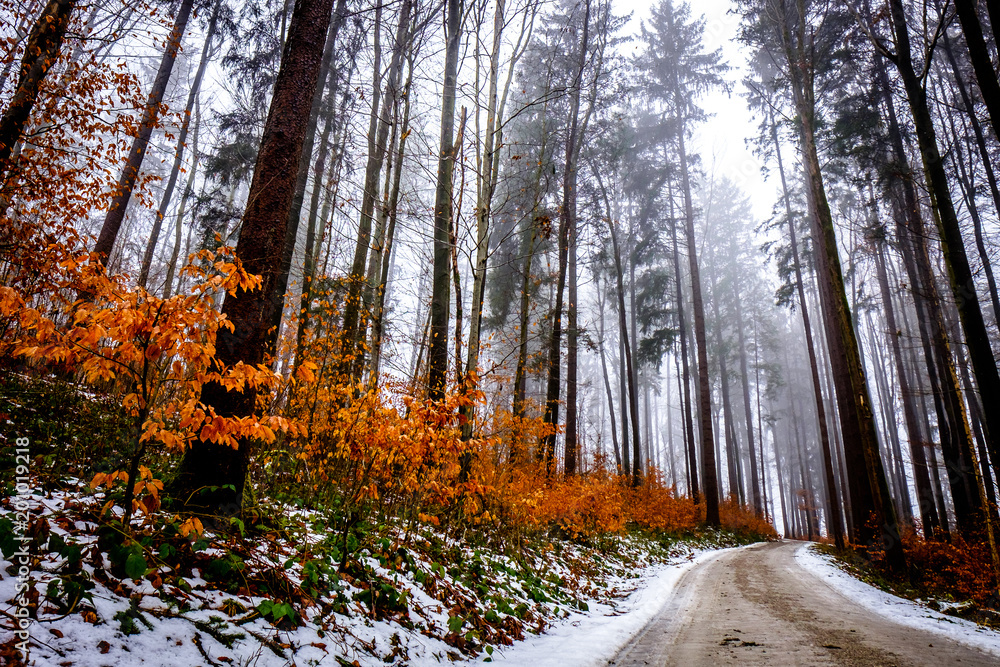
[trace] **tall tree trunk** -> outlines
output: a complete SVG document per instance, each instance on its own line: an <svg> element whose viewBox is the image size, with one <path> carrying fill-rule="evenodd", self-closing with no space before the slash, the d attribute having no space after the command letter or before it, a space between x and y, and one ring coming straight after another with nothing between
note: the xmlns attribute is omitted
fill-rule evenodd
<svg viewBox="0 0 1000 667"><path fill-rule="evenodd" d="M575 219L576 204L574 195L571 205L574 210L572 214L574 221L569 240L568 264L567 343L566 412L566 425L564 441L564 469L566 477L571 477L577 473L578 445L578 316L577 301L578 297L577 280L577 239Z"/></svg>
<svg viewBox="0 0 1000 667"><path fill-rule="evenodd" d="M524 416L526 384L526 370L528 351L528 329L530 313L531 273L532 262L535 252L535 243L537 235L536 220L529 220L530 233L523 271L518 334L519 334L518 355L516 366L512 412L517 419Z"/></svg>
<svg viewBox="0 0 1000 667"><path fill-rule="evenodd" d="M69 22L78 0L49 0L28 35L17 84L7 107L0 119L0 189L5 186L11 167L10 160L15 145L20 139L39 94L41 84L51 67L57 61Z"/></svg>
<svg viewBox="0 0 1000 667"><path fill-rule="evenodd" d="M972 0L955 0L954 4L965 38L970 58L984 102L987 108L996 137L1000 139L1000 81L993 66L976 9L976 2ZM991 19L997 13L991 10ZM987 1L988 5L994 4ZM993 26L994 31L998 28Z"/></svg>
<svg viewBox="0 0 1000 667"><path fill-rule="evenodd" d="M155 78L140 121L138 133L133 141L127 161L120 178L117 189L117 193L110 206L94 249L103 262L107 262L110 257L120 229L154 129L160 114L162 101L191 12L195 0L182 0L171 32L168 37L158 71Z"/></svg>
<svg viewBox="0 0 1000 667"><path fill-rule="evenodd" d="M824 475L828 492L828 501L831 511L829 529L838 549L844 549L844 537L842 529L841 505L836 493L837 489L835 481L829 432L816 352L813 337L808 305L805 294L795 223L782 158L777 128L772 109L770 117L770 129L778 163L784 206L788 227L794 273L795 286L798 297L810 369L820 443L824 466Z"/></svg>
<svg viewBox="0 0 1000 667"><path fill-rule="evenodd" d="M569 126L566 142L562 200L558 240L558 274L549 352L549 361L544 422L548 428L543 439L542 449L548 473L551 474L555 455L556 431L559 420L559 402L561 375L561 354L563 305L569 265L569 252L576 225L575 212L577 169L580 100L589 42L591 0L585 0L583 28L573 85L570 93ZM575 455L576 433L574 424L572 447Z"/></svg>
<svg viewBox="0 0 1000 667"><path fill-rule="evenodd" d="M618 356L619 402L621 416L623 459L623 474L630 478L632 472L631 461L632 455L630 444L630 403L628 397L629 380L626 371L625 343L627 336L627 330L622 334L621 316L618 320L619 330L618 342L619 352ZM616 299L615 309L618 310L618 304Z"/></svg>
<svg viewBox="0 0 1000 667"><path fill-rule="evenodd" d="M183 160L185 146L194 107L207 66L211 47L217 24L219 9L222 3L216 3L206 33L198 69L190 89L178 138L173 166L161 199L143 258L137 285L146 288L149 272L163 221L171 201Z"/></svg>
<svg viewBox="0 0 1000 667"><path fill-rule="evenodd" d="M950 283L959 314L981 398L984 404L1000 403L1000 377L979 302L959 223L952 199L944 164L938 149L936 134L929 108L926 91L913 66L908 28L901 0L889 0L896 48L895 62L907 94L926 176L926 186L929 193ZM994 461L1000 461L1000 411L990 410L986 415L989 438L988 444L991 457Z"/></svg>
<svg viewBox="0 0 1000 667"><path fill-rule="evenodd" d="M277 333L270 325L278 268L303 145L319 75L327 30L331 19L333 0L298 0L293 14L256 163L236 252L247 272L262 276L261 288L251 291L239 290L225 300L223 312L233 324L234 330L221 329L218 336L216 361L221 366L229 367L239 362L254 367L273 354ZM237 449L196 439L185 453L172 493L187 505L205 509L214 514L232 514L241 510L251 451L251 440L242 437ZM255 413L256 389L248 386L230 391L219 383L211 382L203 388L201 401L223 417L247 417Z"/></svg>
<svg viewBox="0 0 1000 667"><path fill-rule="evenodd" d="M428 358L428 394L431 400L439 401L444 398L448 363L448 331L450 296L450 241L449 234L452 218L452 199L454 163L456 156L454 144L454 123L456 100L457 78L463 7L463 0L447 0L447 24L446 33L447 43L442 101L441 132L435 198L433 244L433 280L431 310L430 343Z"/></svg>
<svg viewBox="0 0 1000 667"><path fill-rule="evenodd" d="M749 451L753 507L758 516L764 516L764 503L761 496L761 487L755 448L752 408L750 396L745 337L740 294L735 293L736 325L738 334L740 373L741 374L745 421Z"/></svg>
<svg viewBox="0 0 1000 667"><path fill-rule="evenodd" d="M787 17L781 17L781 35L791 73L793 96L801 130L802 151L813 223L820 290L841 420L853 512L854 529L864 546L885 551L886 562L894 572L903 573L906 569L902 544L879 450L869 394L845 291L835 229L824 186L815 139L814 119L815 105L810 47L806 44L805 15L800 1L794 43ZM874 513L874 525L869 520L868 512Z"/></svg>
<svg viewBox="0 0 1000 667"><path fill-rule="evenodd" d="M685 233L688 250L689 270L692 289L692 301L699 382L699 397L701 428L702 474L706 504L706 522L713 527L720 524L719 509L719 496L711 408L711 388L709 382L705 316L694 226L694 213L685 142L685 122L679 122L676 136L681 176L681 184L684 201ZM679 98L679 90L674 93Z"/></svg>
<svg viewBox="0 0 1000 667"><path fill-rule="evenodd" d="M286 294L299 233L301 217L316 138L318 125L324 95L332 68L338 33L346 14L346 0L338 0L335 14L330 23L317 84L317 89L314 95L300 159L296 172L295 192L288 213L288 220L274 295L275 302L271 308L272 318L271 324L276 330L280 330ZM318 188L320 184L315 182L314 187Z"/></svg>
<svg viewBox="0 0 1000 667"><path fill-rule="evenodd" d="M611 434L615 459L616 469L620 475L622 471L622 460L617 433L614 411L614 402L604 350L605 332L604 305L604 293L599 282L596 284L598 297L599 339L598 347L606 396L610 418Z"/></svg>
<svg viewBox="0 0 1000 667"><path fill-rule="evenodd" d="M756 320L754 324L755 364L755 387L757 418L757 429L760 439L760 458L761 484L761 491L763 499L763 505L765 512L765 517L773 521L774 517L773 511L768 517L767 511L768 503L767 487L768 479L768 469L765 463L765 436L763 428L763 416L760 401L761 396L759 371L760 367L759 360L759 356L760 342L757 333Z"/></svg>
<svg viewBox="0 0 1000 667"><path fill-rule="evenodd" d="M700 503L700 494L696 446L693 423L690 384L691 374L689 364L687 329L684 308L684 299L682 285L682 278L677 235L677 221L674 216L674 202L672 192L669 199L671 223L671 239L674 271L677 294L677 313L682 371L679 375L679 382L683 379L683 414L686 443L687 463L689 467L689 491L695 504Z"/></svg>
<svg viewBox="0 0 1000 667"><path fill-rule="evenodd" d="M782 465L782 458L781 453L778 448L778 438L777 438L775 422L771 422L772 440L774 447L775 461L779 500L779 505L781 510L782 518L783 535L786 537L794 537L789 522L789 514L786 502L785 483Z"/></svg>
<svg viewBox="0 0 1000 667"><path fill-rule="evenodd" d="M924 532L926 538L933 539L940 526L922 443L916 408L903 361L899 339L902 333L896 322L892 296L890 292L884 253L884 244L879 244L875 256L877 275L887 326L886 336L891 348L904 414L904 422L906 427L920 514Z"/></svg>
<svg viewBox="0 0 1000 667"><path fill-rule="evenodd" d="M630 419L632 446L631 477L634 485L638 486L641 481L642 469L637 390L635 380L632 350L632 345L629 339L625 301L625 291L623 281L623 270L619 243L613 220L608 220L612 239L616 273L619 319L620 340L623 346L625 366L625 375L622 379L622 384L628 387L628 411ZM628 444L623 439L623 446L627 452ZM623 416L625 410L623 405Z"/></svg>
<svg viewBox="0 0 1000 667"><path fill-rule="evenodd" d="M198 142L201 116L200 111L200 103L196 98L194 125L192 136L192 158L187 180L176 215L174 244L167 267L162 291L163 299L169 299L173 293L174 283L174 278L181 260L181 247L183 224L186 211L186 204L193 194L199 159L199 153Z"/></svg>
<svg viewBox="0 0 1000 667"><path fill-rule="evenodd" d="M724 329L719 307L720 298L717 288L714 266L714 254L712 250L714 243L708 243L709 261L709 286L715 333L716 352L719 374L723 421L721 437L724 441L725 446L729 491L730 498L740 503L741 482L738 467L738 443L734 440L733 423L729 386L728 355L725 342Z"/></svg>

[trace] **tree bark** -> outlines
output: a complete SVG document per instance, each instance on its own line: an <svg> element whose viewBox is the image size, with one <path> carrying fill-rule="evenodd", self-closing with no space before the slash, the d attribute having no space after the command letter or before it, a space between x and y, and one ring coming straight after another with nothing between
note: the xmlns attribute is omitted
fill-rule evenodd
<svg viewBox="0 0 1000 667"><path fill-rule="evenodd" d="M11 155L15 145L20 139L38 97L42 82L50 69L56 62L77 0L49 0L28 35L17 84L9 103L0 120L0 188L4 187L9 177Z"/></svg>
<svg viewBox="0 0 1000 667"><path fill-rule="evenodd" d="M133 141L127 161L120 178L117 189L117 193L110 206L94 249L102 263L106 263L110 257L144 160L152 133L157 123L161 109L161 105L194 2L190 0L182 0L172 31L168 37L165 49L139 124L138 134Z"/></svg>
<svg viewBox="0 0 1000 667"><path fill-rule="evenodd" d="M178 138L173 166L159 206L144 254L138 280L138 286L146 287L153 257L161 230L163 220L169 207L178 178L183 158L191 119L195 104L207 66L211 47L217 24L219 9L222 3L216 3L206 33L198 69L190 89Z"/></svg>
<svg viewBox="0 0 1000 667"><path fill-rule="evenodd" d="M976 3L972 0L955 0L955 7L965 38L970 57L984 102L987 108L996 137L1000 139L1000 81L993 66L976 9ZM997 13L991 9L991 19ZM987 1L988 6L994 4ZM993 26L994 32L998 26Z"/></svg>
<svg viewBox="0 0 1000 667"><path fill-rule="evenodd" d="M346 0L337 0L337 7L328 29L316 90L309 113L309 120L305 135L296 177L295 191L289 211L279 270L273 297L275 301L271 309L272 317L271 325L277 330L281 328L284 305L296 245L298 240L301 217L316 138L323 97L332 68L338 33L346 15ZM314 187L319 188L320 184L315 182Z"/></svg>
<svg viewBox="0 0 1000 667"><path fill-rule="evenodd" d="M555 302L552 316L553 323L549 347L549 362L545 409L543 420L548 429L542 441L541 453L544 457L547 472L551 475L555 456L556 432L559 420L559 402L561 375L561 347L563 328L562 322L564 299L569 266L569 251L575 234L576 166L578 151L580 98L589 40L591 0L586 0L581 38L574 81L570 94L569 126L566 141L563 186L558 239L558 273ZM568 444L571 435L567 429L567 447L573 446L575 457L576 435L574 423L572 437L572 445Z"/></svg>
<svg viewBox="0 0 1000 667"><path fill-rule="evenodd" d="M448 330L450 295L450 228L452 217L453 172L455 159L454 136L454 124L461 25L463 6L463 0L447 0L447 22L446 33L447 43L442 103L441 132L434 214L433 253L433 280L431 310L430 343L428 357L428 396L438 402L444 398L448 363Z"/></svg>
<svg viewBox="0 0 1000 667"><path fill-rule="evenodd" d="M239 290L225 300L223 312L234 325L232 333L223 328L218 335L216 363L221 369L240 362L255 367L273 354L277 333L271 326L271 311L280 258L310 111L317 86L326 37L332 13L333 0L298 0L294 9L254 172L236 254L248 272L262 276L262 288L252 291ZM185 454L172 492L185 504L220 515L233 514L242 508L251 448L249 439L241 439L237 449L196 439ZM256 388L247 386L229 391L219 383L209 383L203 388L201 400L223 417L248 417L255 412Z"/></svg>

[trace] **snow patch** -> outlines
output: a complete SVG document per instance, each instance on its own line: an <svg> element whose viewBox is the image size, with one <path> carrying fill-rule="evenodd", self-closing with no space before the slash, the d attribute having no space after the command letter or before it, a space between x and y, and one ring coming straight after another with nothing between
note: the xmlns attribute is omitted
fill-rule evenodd
<svg viewBox="0 0 1000 667"><path fill-rule="evenodd" d="M796 562L804 569L859 606L901 625L937 634L968 646L974 647L1000 657L1000 633L980 626L973 622L940 613L915 602L890 594L857 579L836 566L832 557L817 552L811 544L805 544L795 552Z"/></svg>
<svg viewBox="0 0 1000 667"><path fill-rule="evenodd" d="M644 627L663 608L681 576L695 566L710 562L731 549L698 550L678 559L648 568L640 580L630 580L636 589L626 599L604 603L592 603L588 614L554 621L542 635L530 636L510 647L498 648L493 655L493 662L536 667L599 667L607 664L632 637ZM477 658L468 662L482 662L487 656L483 654ZM425 663L413 662L416 667Z"/></svg>

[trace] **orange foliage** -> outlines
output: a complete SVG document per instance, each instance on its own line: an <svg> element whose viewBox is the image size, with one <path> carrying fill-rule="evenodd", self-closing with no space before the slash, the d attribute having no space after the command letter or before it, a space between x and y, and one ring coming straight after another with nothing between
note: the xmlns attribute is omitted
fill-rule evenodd
<svg viewBox="0 0 1000 667"><path fill-rule="evenodd" d="M105 210L116 193L117 180L145 101L145 94L129 59L107 58L107 47L119 37L114 34L91 34L88 9L75 11L60 55L43 82L7 179L0 186L0 279L4 284L31 287L36 294L49 289L51 267L83 249L87 242L78 231L94 213ZM143 14L161 30L170 17L160 17L147 3L124 3L106 8L110 12ZM0 67L7 67L21 59L25 39L0 38ZM0 0L0 24L14 26L25 14L23 1ZM134 194L142 205L151 205L148 187L153 177L145 173L137 183ZM8 89L18 78L12 75L7 81L8 88L0 92L0 113L12 97Z"/></svg>
<svg viewBox="0 0 1000 667"><path fill-rule="evenodd" d="M722 527L740 535L757 535L777 539L778 535L773 526L763 517L756 514L752 508L740 504L732 499L732 497L720 502L720 522Z"/></svg>
<svg viewBox="0 0 1000 667"><path fill-rule="evenodd" d="M466 442L461 439L460 406L482 404L486 397L479 390L452 391L441 404L411 397L393 401L391 395L406 395L408 387L382 384L350 386L338 374L337 337L329 335L310 340L306 352L315 382L296 386L291 397L290 410L298 420L309 424L308 437L298 439L292 449L297 461L293 483L305 484L314 497L337 501L347 514L376 510L447 527L475 525L492 528L491 534L516 539L526 534L554 530L570 538L586 540L608 534L620 533L630 525L656 532L685 532L695 530L700 522L699 509L688 497L675 497L673 489L665 486L655 468L647 472L645 484L637 489L602 465L575 477L550 476L531 451L548 427L536 416L516 418L498 405L490 407L488 423L477 425L487 434ZM774 535L772 527L749 511L727 503L722 513L727 526L741 532ZM284 467L276 450L262 461L275 473ZM462 458L466 456L467 474L462 476Z"/></svg>
<svg viewBox="0 0 1000 667"><path fill-rule="evenodd" d="M904 533L902 537L913 585L932 594L952 596L959 600L974 600L981 604L994 596L998 585L992 564L989 546L985 539L968 542L958 535L953 536L951 542L925 540L910 530Z"/></svg>
<svg viewBox="0 0 1000 667"><path fill-rule="evenodd" d="M664 487L658 480L654 469L647 471L646 482L642 487L632 490L630 497L629 512L634 522L640 526L649 530L659 532L685 531L694 529L700 521L698 508L689 497L675 497L672 488Z"/></svg>
<svg viewBox="0 0 1000 667"><path fill-rule="evenodd" d="M136 421L136 443L158 442L169 450L181 451L195 438L236 447L239 438L250 437L272 443L279 431L299 432L297 425L282 416L272 415L239 418L217 416L213 408L200 402L201 390L206 382L217 382L232 389L248 385L273 389L284 380L265 366L253 368L241 364L225 369L215 362L215 341L219 329L233 327L223 314L213 308L216 292L258 288L261 278L245 273L229 247L214 252L204 251L193 257L197 263L184 269L198 281L189 294L162 299L141 288L125 289L119 277L107 277L98 261L86 253L68 257L52 272L57 292L50 295L48 313L30 306L30 300L13 287L0 286L0 316L7 319L16 335L7 342L9 352L37 364L45 364L80 373L86 382L119 391L121 407ZM87 298L70 303L65 294L86 293Z"/></svg>

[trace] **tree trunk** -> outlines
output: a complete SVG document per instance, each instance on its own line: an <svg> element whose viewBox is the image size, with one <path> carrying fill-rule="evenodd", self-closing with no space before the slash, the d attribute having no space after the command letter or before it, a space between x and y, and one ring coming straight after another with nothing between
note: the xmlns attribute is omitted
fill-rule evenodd
<svg viewBox="0 0 1000 667"><path fill-rule="evenodd" d="M794 43L787 17L781 17L781 36L791 73L793 98L799 119L808 198L813 215L813 235L816 248L819 283L842 428L853 512L854 531L865 547L877 551L884 549L887 564L895 573L905 573L906 564L894 511L879 450L869 394L845 291L835 229L825 190L814 135L814 119L815 105L812 72L807 55L811 50L806 41L805 17L801 5ZM869 511L874 514L874 523L870 522Z"/></svg>
<svg viewBox="0 0 1000 667"><path fill-rule="evenodd" d="M691 372L690 374L686 321L684 311L684 301L682 285L682 279L677 234L677 222L674 216L674 203L672 192L669 200L671 223L671 238L673 261L677 294L677 312L682 370L678 381L683 380L683 413L686 442L687 462L689 469L689 491L695 504L700 504L699 482L696 445L693 424L690 386Z"/></svg>
<svg viewBox="0 0 1000 667"><path fill-rule="evenodd" d="M562 200L558 240L558 274L549 352L549 371L547 384L545 410L543 419L548 428L542 443L542 453L545 459L547 472L551 475L555 456L556 431L559 420L559 403L561 372L562 313L569 266L569 251L575 235L575 211L577 168L580 99L589 41L590 17L590 0L586 0L581 40L573 86L570 92L569 125L566 142ZM575 457L576 435L574 423L572 437ZM570 435L567 430L567 443Z"/></svg>
<svg viewBox="0 0 1000 667"><path fill-rule="evenodd" d="M632 482L637 487L641 481L642 470L637 391L634 379L635 377L632 352L632 348L629 339L623 280L623 274L620 248L613 220L609 220L609 228L611 233L616 272L620 336L624 350L625 370L626 375L622 380L623 385L627 383L628 391L628 407L631 424L632 450L631 473ZM623 447L627 448L627 443L623 441Z"/></svg>
<svg viewBox="0 0 1000 667"><path fill-rule="evenodd" d="M940 525L921 440L916 408L903 362L899 339L903 332L897 326L892 297L890 292L884 254L884 244L879 244L875 256L877 275L887 326L886 336L890 346L896 370L898 384L904 411L904 422L906 427L921 519L926 539L933 539Z"/></svg>
<svg viewBox="0 0 1000 667"><path fill-rule="evenodd" d="M622 461L617 432L614 411L614 401L606 361L604 348L605 334L604 305L604 292L598 282L597 289L599 328L599 340L598 347L607 402L609 411L612 441L615 459L616 470L621 474L622 468Z"/></svg>
<svg viewBox="0 0 1000 667"><path fill-rule="evenodd" d="M193 193L199 159L199 151L198 144L200 124L200 103L196 97L194 125L192 136L192 159L187 180L176 215L174 244L167 267L162 291L163 299L169 299L173 292L175 275L178 271L178 266L181 261L181 245L183 226L187 203ZM190 246L190 233L188 241Z"/></svg>
<svg viewBox="0 0 1000 667"><path fill-rule="evenodd" d="M29 33L20 67L18 82L10 101L0 120L0 189L6 185L11 167L10 160L15 145L20 140L38 96L42 82L50 69L56 62L77 0L49 0Z"/></svg>
<svg viewBox="0 0 1000 667"><path fill-rule="evenodd" d="M772 140L775 148L782 188L784 206L789 232L789 239L795 273L794 277L799 303L810 369L819 436L824 466L824 475L828 492L828 501L831 511L828 528L837 548L842 550L845 546L842 525L841 507L837 494L826 413L807 300L805 294L794 217L792 212L775 119L771 110L770 121Z"/></svg>
<svg viewBox="0 0 1000 667"><path fill-rule="evenodd" d="M709 254L709 285L715 333L716 353L719 371L720 389L722 400L723 427L720 436L724 439L730 497L740 503L741 482L738 467L738 444L733 437L733 422L729 386L728 357L724 337L724 329L719 307L720 298L717 288L714 266L714 254L712 250L714 243L707 243Z"/></svg>
<svg viewBox="0 0 1000 667"><path fill-rule="evenodd" d="M440 150L438 164L434 214L433 253L433 281L431 311L430 342L428 357L428 394L432 401L441 401L445 395L448 360L448 331L450 296L450 229L452 218L452 199L454 162L456 157L454 143L454 124L463 0L447 0L447 43L442 102Z"/></svg>
<svg viewBox="0 0 1000 667"><path fill-rule="evenodd" d="M94 249L102 262L107 262L110 257L120 229L154 129L161 110L161 105L194 2L190 0L182 0L172 31L168 37L165 49L139 124L138 134L133 141L127 161L120 178L117 189L117 193L110 206Z"/></svg>
<svg viewBox="0 0 1000 667"><path fill-rule="evenodd" d="M194 107L207 66L212 42L216 29L219 10L221 4L217 3L214 7L212 16L207 29L199 66L188 96L178 140L173 166L159 206L144 254L138 280L138 285L145 288L163 220L171 201L183 160L185 144Z"/></svg>
<svg viewBox="0 0 1000 667"><path fill-rule="evenodd" d="M271 309L272 317L271 325L277 330L281 328L284 305L292 263L298 238L301 217L312 159L324 94L332 68L338 33L346 15L346 0L337 0L337 8L331 21L326 39L316 90L309 113L309 118L300 159L296 172L295 192L289 211L279 270L273 297L275 301ZM318 188L320 184L315 182L314 187Z"/></svg>
<svg viewBox="0 0 1000 667"><path fill-rule="evenodd" d="M705 317L694 227L694 213L685 144L685 122L679 122L676 134L681 175L681 183L684 200L685 233L688 250L690 281L692 286L692 301L699 382L699 397L701 428L702 474L706 504L706 521L711 527L720 525L719 508L719 496L713 431L711 415L711 388L709 382ZM674 91L678 98L680 91Z"/></svg>
<svg viewBox="0 0 1000 667"><path fill-rule="evenodd" d="M221 367L229 367L237 363L256 366L273 354L277 332L270 326L274 292L290 206L294 197L297 172L321 65L327 31L331 19L333 0L299 0L295 7L262 138L236 253L247 272L262 276L261 288L253 291L239 290L225 300L223 312L233 324L234 330L221 329L218 336L216 362ZM237 513L242 507L251 450L250 439L240 439L238 449L196 439L185 453L172 494L186 505L221 515ZM201 401L223 417L250 417L255 411L256 389L248 386L228 391L222 384L211 382L203 388Z"/></svg>
<svg viewBox="0 0 1000 667"><path fill-rule="evenodd" d="M1000 139L1000 81L993 66L976 9L975 0L955 0L955 7L965 38L970 58L984 102L987 108L996 137ZM991 18L997 13L991 9ZM902 56L909 59L909 54L907 53ZM994 32L998 26L993 26ZM987 1L988 5L994 4Z"/></svg>
<svg viewBox="0 0 1000 667"><path fill-rule="evenodd" d="M894 39L897 51L895 63L904 85L911 110L926 177L926 186L929 193L950 283L959 314L982 401L986 406L1000 403L1000 378L979 302L959 223L949 189L948 179L939 150L925 90L913 67L907 23L901 0L890 0ZM990 410L986 414L990 456L995 461L1000 461L1000 411ZM1000 123L1000 111L994 121Z"/></svg>
<svg viewBox="0 0 1000 667"><path fill-rule="evenodd" d="M761 495L761 488L756 455L754 437L752 407L750 400L748 369L746 353L746 345L740 295L735 293L736 325L738 336L740 371L741 376L746 428L748 441L753 505L758 516L764 516L764 506Z"/></svg>

